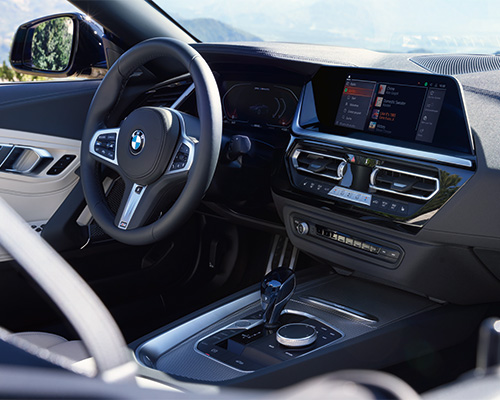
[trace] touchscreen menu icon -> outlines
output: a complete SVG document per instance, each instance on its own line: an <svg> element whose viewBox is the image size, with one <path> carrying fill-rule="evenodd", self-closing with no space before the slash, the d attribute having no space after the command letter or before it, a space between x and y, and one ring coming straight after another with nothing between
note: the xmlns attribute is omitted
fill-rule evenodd
<svg viewBox="0 0 500 400"><path fill-rule="evenodd" d="M345 84L341 100L341 106L338 110L335 121L335 125L348 128L361 130L365 129L365 125L370 113L371 106L377 86L377 82L350 79L348 78Z"/></svg>

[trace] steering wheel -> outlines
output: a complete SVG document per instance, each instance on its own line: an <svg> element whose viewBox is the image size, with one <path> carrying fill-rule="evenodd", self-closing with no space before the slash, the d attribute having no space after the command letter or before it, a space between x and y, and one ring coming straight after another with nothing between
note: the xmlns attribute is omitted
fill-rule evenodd
<svg viewBox="0 0 500 400"><path fill-rule="evenodd" d="M174 39L156 38L139 43L121 56L107 73L95 94L89 109L83 133L81 153L81 179L84 195L91 213L97 222L108 235L126 244L141 245L153 243L171 234L194 212L213 178L220 150L222 131L222 113L219 91L211 70L199 53L185 43ZM128 80L137 69L146 63L160 57L167 57L180 61L190 74L197 90L196 95L199 119L169 108L157 107L142 107L131 112L119 127L107 127L105 121L122 94ZM106 199L99 173L102 164L116 171L122 178L125 184L125 192L116 216L111 210ZM150 219L171 194L176 193L181 192L170 208L158 219L150 224Z"/></svg>

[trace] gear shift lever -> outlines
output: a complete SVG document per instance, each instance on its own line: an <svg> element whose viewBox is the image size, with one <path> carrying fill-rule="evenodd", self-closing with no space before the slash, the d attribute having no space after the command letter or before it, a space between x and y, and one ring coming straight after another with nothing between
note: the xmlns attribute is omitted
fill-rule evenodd
<svg viewBox="0 0 500 400"><path fill-rule="evenodd" d="M287 268L281 267L271 271L265 276L261 284L261 304L264 311L265 327L270 329L275 328L279 325L278 322L279 317L286 304L293 294L296 284L295 275L293 271Z"/></svg>

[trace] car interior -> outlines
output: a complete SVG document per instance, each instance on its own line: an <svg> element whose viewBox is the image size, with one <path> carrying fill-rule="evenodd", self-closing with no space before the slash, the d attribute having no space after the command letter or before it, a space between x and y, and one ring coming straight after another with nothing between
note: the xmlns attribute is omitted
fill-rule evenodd
<svg viewBox="0 0 500 400"><path fill-rule="evenodd" d="M271 398L336 395L363 398L364 392L335 392L350 388L331 382L357 382L377 398L478 398L499 392L495 369L498 364L500 280L499 142L496 129L500 120L499 56L382 53L354 48L272 42L200 43L152 1L112 1L68 0L82 12L42 18L19 27L11 52L11 65L21 71L56 78L74 76L86 78L0 85L0 196L28 225L25 231L1 209L0 258L0 370L12 365L28 368L5 382L21 386L0 393L36 387L60 387L63 398L77 387L89 398L142 397L137 388L114 392L99 379L80 381L78 375L64 372L64 379L49 374L67 367L91 377L120 365L133 365L134 374L158 389L168 387L177 395L255 396L254 389ZM27 48L37 28L59 17L74 27L70 56L64 68L44 72ZM108 312L83 300L87 298L104 305ZM167 395L151 391L143 398Z"/></svg>

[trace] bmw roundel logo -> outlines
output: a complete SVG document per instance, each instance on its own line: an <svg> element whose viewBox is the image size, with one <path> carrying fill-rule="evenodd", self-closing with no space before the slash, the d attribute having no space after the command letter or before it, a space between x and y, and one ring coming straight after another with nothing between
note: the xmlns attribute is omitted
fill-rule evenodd
<svg viewBox="0 0 500 400"><path fill-rule="evenodd" d="M132 134L130 142L130 150L133 155L137 155L143 150L145 143L145 136L144 132L140 130L135 130Z"/></svg>

